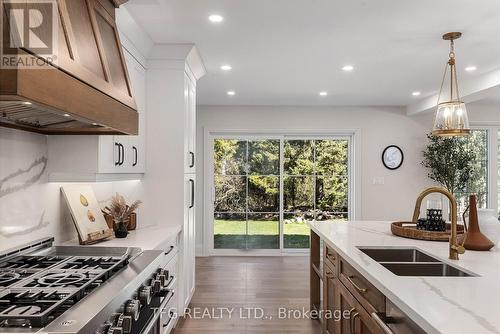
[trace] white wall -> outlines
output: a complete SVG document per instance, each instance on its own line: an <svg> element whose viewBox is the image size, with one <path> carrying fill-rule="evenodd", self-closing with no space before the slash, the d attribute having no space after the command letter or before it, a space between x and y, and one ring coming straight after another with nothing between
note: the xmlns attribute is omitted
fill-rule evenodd
<svg viewBox="0 0 500 334"><path fill-rule="evenodd" d="M486 100L484 101L479 101L472 103L467 104L468 115L472 126L487 126L489 125L500 126L500 101L490 100Z"/></svg>
<svg viewBox="0 0 500 334"><path fill-rule="evenodd" d="M411 218L416 197L431 182L427 180L425 170L420 166L422 150L426 142L426 135L432 127L432 115L428 114L412 118L406 116L404 108L378 107L263 107L199 106L197 116L198 173L197 204L197 238L198 252L201 249L203 230L207 223L203 216L203 200L204 178L203 171L209 166L204 166L204 129L213 130L272 130L307 131L313 134L317 131L358 130L360 157L356 163L361 181L359 201L356 205L360 207L360 213L357 219L370 220L406 220ZM392 144L400 146L405 154L404 163L400 169L393 171L386 169L381 162L381 155L384 148ZM373 185L374 177L384 177L385 185Z"/></svg>

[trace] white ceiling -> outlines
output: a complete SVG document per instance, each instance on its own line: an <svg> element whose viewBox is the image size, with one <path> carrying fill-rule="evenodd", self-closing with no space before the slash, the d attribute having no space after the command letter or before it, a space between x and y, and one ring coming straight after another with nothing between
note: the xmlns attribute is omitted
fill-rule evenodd
<svg viewBox="0 0 500 334"><path fill-rule="evenodd" d="M436 93L439 87L449 46L440 36L445 32L458 30L465 34L457 43L459 76L462 81L500 68L500 0L364 0L130 0L127 6L133 16L145 29L154 41L166 43L191 42L196 44L205 62L208 73L199 83L199 104L221 105L407 105ZM223 23L215 25L206 18L213 13L221 14L225 19ZM221 64L232 64L233 70L224 74L219 68ZM355 65L355 71L348 73L340 69L347 64ZM471 73L462 70L469 65L476 65L478 70ZM422 95L417 98L411 96L412 91L421 91ZM318 96L319 91L329 91L327 98ZM225 95L228 90L237 91L234 97Z"/></svg>

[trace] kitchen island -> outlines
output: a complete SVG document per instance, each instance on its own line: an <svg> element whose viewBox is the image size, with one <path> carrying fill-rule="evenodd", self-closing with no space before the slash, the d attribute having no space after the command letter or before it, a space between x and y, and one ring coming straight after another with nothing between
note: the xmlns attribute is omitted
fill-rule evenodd
<svg viewBox="0 0 500 334"><path fill-rule="evenodd" d="M352 318L348 320L346 326L358 333L389 333L380 321L370 322L372 313L385 313L387 305L392 304L424 332L429 333L500 333L499 303L500 299L500 253L497 247L488 252L466 251L458 261L448 260L448 243L423 241L401 238L391 234L389 222L355 221L346 223L327 223L321 222L311 223L311 302L313 308L325 310L332 307L345 308L344 304L349 305ZM360 250L360 248L370 248L415 248L444 262L472 275L465 277L398 276ZM483 232L497 245L500 241L500 225L481 226ZM342 321L333 325L335 329L344 332ZM323 320L324 331L331 333L335 330L328 329L328 321ZM322 303L318 301L321 289L323 293ZM321 251L319 244L320 239L325 243ZM323 252L322 261L318 255ZM323 284L322 290L318 285Z"/></svg>

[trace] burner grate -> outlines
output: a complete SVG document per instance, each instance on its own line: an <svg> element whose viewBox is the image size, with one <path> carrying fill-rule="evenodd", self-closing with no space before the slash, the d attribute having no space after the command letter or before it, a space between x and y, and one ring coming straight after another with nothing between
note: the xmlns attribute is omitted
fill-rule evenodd
<svg viewBox="0 0 500 334"><path fill-rule="evenodd" d="M112 268L121 262L122 258L110 257L75 257L57 267L62 269L85 270L107 270Z"/></svg>
<svg viewBox="0 0 500 334"><path fill-rule="evenodd" d="M3 269L0 269L0 288L6 288L18 283L19 282L26 278L30 277L33 273L26 270L19 270L11 269L7 270Z"/></svg>
<svg viewBox="0 0 500 334"><path fill-rule="evenodd" d="M66 260L66 257L52 256L23 256L1 263L0 264L0 269L35 269L39 270L42 269L46 269L58 264Z"/></svg>
<svg viewBox="0 0 500 334"><path fill-rule="evenodd" d="M23 327L22 324L27 324L34 327L41 327L55 318L53 312L59 309L67 310L68 308L76 303L77 299L73 291L56 290L50 291L32 289L34 290L15 289L4 292L0 296L0 323L7 327ZM59 315L63 312L54 312Z"/></svg>
<svg viewBox="0 0 500 334"><path fill-rule="evenodd" d="M53 269L55 270L44 271L33 276L29 279L24 281L19 287L30 288L63 288L73 290L77 290L82 288L91 283L102 283L99 279L105 272L85 271L61 270Z"/></svg>

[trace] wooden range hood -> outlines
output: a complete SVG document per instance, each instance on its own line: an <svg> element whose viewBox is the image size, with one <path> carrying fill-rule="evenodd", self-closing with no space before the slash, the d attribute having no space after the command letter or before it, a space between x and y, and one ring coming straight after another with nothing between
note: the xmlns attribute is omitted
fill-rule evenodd
<svg viewBox="0 0 500 334"><path fill-rule="evenodd" d="M115 21L115 8L127 0L54 0L53 14L57 12L58 37L55 62L48 61L50 56L37 54L36 50L25 47L10 50L16 54L17 59L22 59L36 65L27 67L22 65L8 66L0 65L0 126L13 128L45 134L138 134L138 114ZM2 13L4 21L8 18L5 2ZM4 44L9 32L3 32Z"/></svg>

